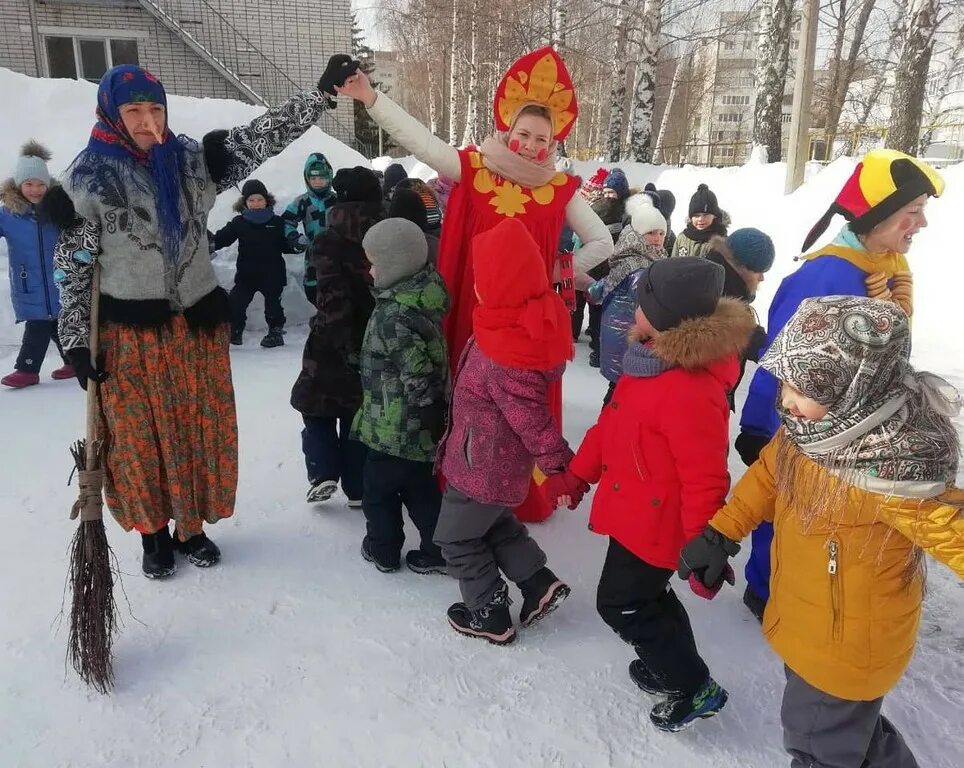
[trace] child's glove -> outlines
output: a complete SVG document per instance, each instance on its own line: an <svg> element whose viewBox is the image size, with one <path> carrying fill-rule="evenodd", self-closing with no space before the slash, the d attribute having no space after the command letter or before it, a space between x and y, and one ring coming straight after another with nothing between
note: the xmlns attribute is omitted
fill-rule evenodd
<svg viewBox="0 0 964 768"><path fill-rule="evenodd" d="M680 578L688 581L693 592L706 599L712 599L719 591L724 581L735 585L735 576L728 560L740 551L741 546L708 525L700 535L684 546L680 554L677 571Z"/></svg>
<svg viewBox="0 0 964 768"><path fill-rule="evenodd" d="M96 367L92 364L89 347L78 347L66 351L65 356L75 372L77 380L82 389L87 391L88 381L93 381L99 384L108 379L108 373L105 367L105 352L99 352Z"/></svg>
<svg viewBox="0 0 964 768"><path fill-rule="evenodd" d="M74 226L80 218L77 213L73 202L62 186L54 185L46 192L39 206L42 217L54 224L57 228L63 230Z"/></svg>
<svg viewBox="0 0 964 768"><path fill-rule="evenodd" d="M770 438L750 432L742 431L735 441L734 446L746 466L750 466L757 460L762 449L770 442Z"/></svg>
<svg viewBox="0 0 964 768"><path fill-rule="evenodd" d="M558 506L560 497L568 496L570 500L568 508L575 511L585 494L591 488L587 483L567 469L547 476L542 486L547 498L554 507Z"/></svg>
<svg viewBox="0 0 964 768"><path fill-rule="evenodd" d="M360 62L345 54L338 54L330 57L326 68L318 82L317 87L325 96L332 97L336 95L335 86L342 87L348 77L352 76L359 68ZM333 99L329 99L329 107L334 108Z"/></svg>

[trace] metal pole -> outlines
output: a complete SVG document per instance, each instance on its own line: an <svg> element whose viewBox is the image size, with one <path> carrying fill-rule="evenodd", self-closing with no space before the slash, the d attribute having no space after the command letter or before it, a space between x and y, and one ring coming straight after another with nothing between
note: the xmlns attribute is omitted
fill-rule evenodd
<svg viewBox="0 0 964 768"><path fill-rule="evenodd" d="M384 156L384 148L383 129L379 124L378 129L378 156L380 157Z"/></svg>
<svg viewBox="0 0 964 768"><path fill-rule="evenodd" d="M805 165L808 158L810 118L818 25L819 0L805 0L801 20L800 43L796 64L788 154L786 185L785 190L787 194L793 193L803 182Z"/></svg>

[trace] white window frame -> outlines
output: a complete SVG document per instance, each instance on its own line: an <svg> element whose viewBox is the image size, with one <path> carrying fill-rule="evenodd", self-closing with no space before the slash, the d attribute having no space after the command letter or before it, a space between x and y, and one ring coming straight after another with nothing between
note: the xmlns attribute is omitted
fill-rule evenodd
<svg viewBox="0 0 964 768"><path fill-rule="evenodd" d="M109 70L113 65L112 54L110 40L133 40L138 43L149 39L148 31L122 30L111 30L76 27L39 26L38 31L43 39L42 50L45 75L51 77L50 63L48 57L46 37L66 37L72 39L75 65L78 78L86 80L82 75L82 63L80 51L80 40L99 41L104 43L107 66ZM142 46L138 44L138 59L141 55Z"/></svg>

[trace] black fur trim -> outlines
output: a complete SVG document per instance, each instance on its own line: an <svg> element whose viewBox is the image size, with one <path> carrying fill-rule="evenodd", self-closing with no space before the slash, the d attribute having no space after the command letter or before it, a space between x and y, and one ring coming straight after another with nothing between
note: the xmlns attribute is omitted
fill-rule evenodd
<svg viewBox="0 0 964 768"><path fill-rule="evenodd" d="M198 301L191 307L184 309L184 316L192 330L209 330L230 322L231 314L228 294L223 288L217 287Z"/></svg>
<svg viewBox="0 0 964 768"><path fill-rule="evenodd" d="M169 302L165 299L124 300L115 298L107 294L102 293L100 297L100 316L102 321L113 322L131 326L157 328L164 325L172 316L172 312Z"/></svg>
<svg viewBox="0 0 964 768"><path fill-rule="evenodd" d="M228 130L214 130L204 136L202 141L206 165L213 180L216 184L221 184L228 174L229 169L232 163L232 155L226 148L225 143L228 136Z"/></svg>
<svg viewBox="0 0 964 768"><path fill-rule="evenodd" d="M42 199L39 206L41 216L52 223L59 229L64 230L76 224L79 218L72 200L64 188L58 185L50 187Z"/></svg>

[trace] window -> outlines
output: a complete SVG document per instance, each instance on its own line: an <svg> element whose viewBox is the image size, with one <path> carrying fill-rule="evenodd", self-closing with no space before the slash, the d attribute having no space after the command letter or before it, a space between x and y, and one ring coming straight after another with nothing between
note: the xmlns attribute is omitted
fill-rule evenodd
<svg viewBox="0 0 964 768"><path fill-rule="evenodd" d="M735 46L735 44L733 40L727 40L725 41L724 42L724 50L734 50Z"/></svg>
<svg viewBox="0 0 964 768"><path fill-rule="evenodd" d="M784 124L790 124L792 121L792 114L788 113L782 113L781 118L781 122Z"/></svg>
<svg viewBox="0 0 964 768"><path fill-rule="evenodd" d="M735 156L735 147L731 146L725 146L723 147L715 147L714 153L717 158L724 159L733 159Z"/></svg>
<svg viewBox="0 0 964 768"><path fill-rule="evenodd" d="M49 77L83 79L98 82L105 72L113 66L123 64L139 64L137 44L136 39L59 36L45 36Z"/></svg>
<svg viewBox="0 0 964 768"><path fill-rule="evenodd" d="M721 123L741 123L743 120L743 113L737 113L721 113L718 117L718 121Z"/></svg>
<svg viewBox="0 0 964 768"><path fill-rule="evenodd" d="M720 103L724 105L747 106L750 104L750 95L736 95L728 94L721 97Z"/></svg>

